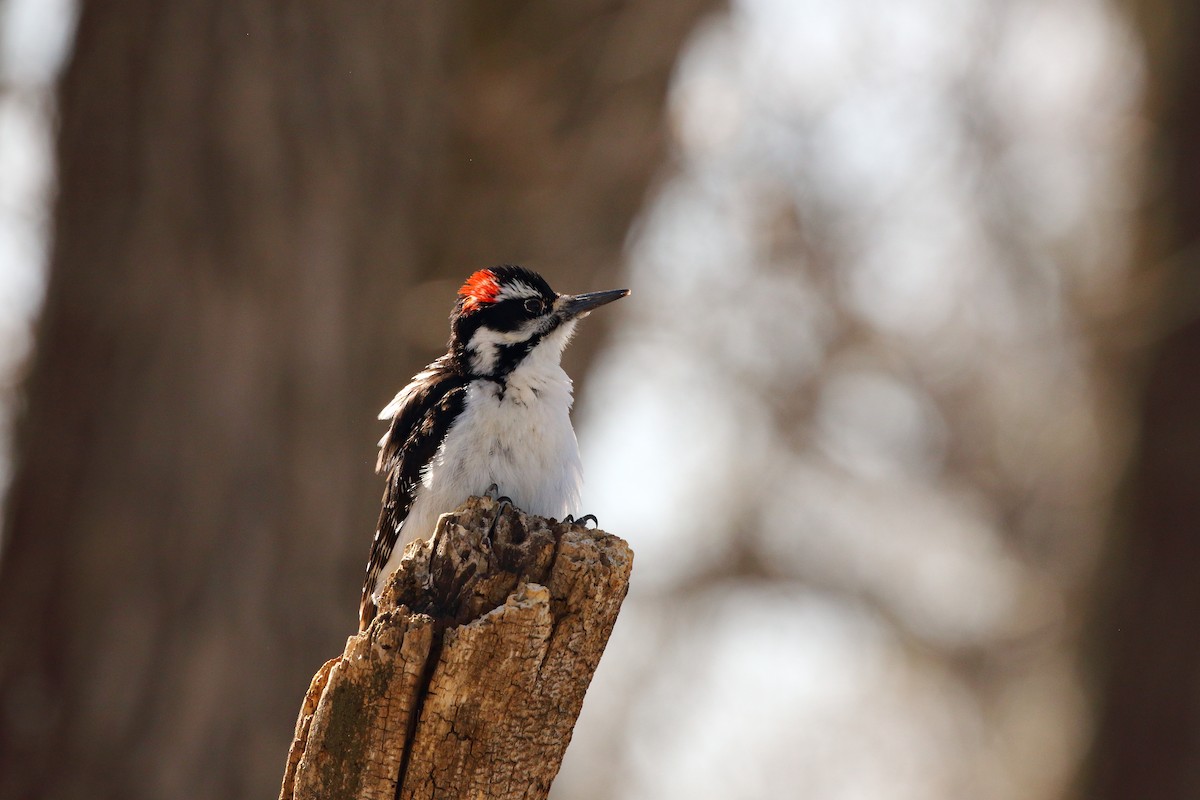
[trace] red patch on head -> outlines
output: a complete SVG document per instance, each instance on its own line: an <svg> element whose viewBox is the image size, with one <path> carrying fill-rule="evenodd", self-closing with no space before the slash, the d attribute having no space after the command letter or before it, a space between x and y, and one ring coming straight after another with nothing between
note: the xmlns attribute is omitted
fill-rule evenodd
<svg viewBox="0 0 1200 800"><path fill-rule="evenodd" d="M459 290L458 295L464 299L463 306L463 312L469 312L481 305L493 302L500 290L499 282L491 270L485 269L478 271L471 275Z"/></svg>

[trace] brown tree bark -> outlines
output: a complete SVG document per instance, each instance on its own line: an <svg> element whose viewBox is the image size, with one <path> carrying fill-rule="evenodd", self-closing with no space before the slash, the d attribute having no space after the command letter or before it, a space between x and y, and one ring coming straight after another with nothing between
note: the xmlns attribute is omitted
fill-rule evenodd
<svg viewBox="0 0 1200 800"><path fill-rule="evenodd" d="M1119 525L1092 623L1095 651L1101 670L1097 735L1078 793L1089 800L1181 800L1200 796L1200 581L1200 344L1200 275L1197 270L1200 236L1200 62L1193 45L1200 32L1200 8L1188 0L1127 0L1126 5L1142 36L1147 59L1147 113L1153 124L1140 235L1139 271L1162 290L1145 364L1146 378L1140 393L1140 437L1132 457Z"/></svg>
<svg viewBox="0 0 1200 800"><path fill-rule="evenodd" d="M487 498L472 498L455 513L443 517L433 538L412 547L385 592L379 615L366 630L349 638L343 656L326 663L314 678L302 706L281 789L280 800L347 800L375 798L471 798L475 800L544 799L557 772L588 687L627 591L633 555L624 541L599 531L525 515Z"/></svg>
<svg viewBox="0 0 1200 800"><path fill-rule="evenodd" d="M678 46L709 0L552 3L303 2L105 0L82 4L75 51L60 88L59 183L49 284L26 396L0 560L0 798L260 798L276 784L278 758L312 662L331 650L353 615L381 488L371 469L378 408L443 345L453 288L474 268L512 259L540 269L564 291L612 287L626 230L663 156L662 102ZM568 352L576 374L606 321L597 315Z"/></svg>

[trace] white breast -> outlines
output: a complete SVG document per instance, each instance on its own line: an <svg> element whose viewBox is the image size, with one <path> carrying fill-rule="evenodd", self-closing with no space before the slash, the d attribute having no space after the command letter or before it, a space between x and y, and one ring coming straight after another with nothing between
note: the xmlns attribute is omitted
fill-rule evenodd
<svg viewBox="0 0 1200 800"><path fill-rule="evenodd" d="M456 509L468 496L484 494L493 483L517 507L530 514L558 518L578 511L582 472L577 441L568 415L572 402L571 380L559 364L560 348L537 346L502 385L489 380L476 380L468 386L464 408L423 475L423 485L403 525L400 540L382 571L376 589L377 595L385 579L397 567L405 545L412 540L430 536L440 515Z"/></svg>

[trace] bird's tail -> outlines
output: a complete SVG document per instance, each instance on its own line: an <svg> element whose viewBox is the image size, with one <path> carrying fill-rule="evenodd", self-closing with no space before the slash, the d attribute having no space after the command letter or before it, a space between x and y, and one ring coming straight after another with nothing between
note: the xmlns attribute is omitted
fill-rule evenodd
<svg viewBox="0 0 1200 800"><path fill-rule="evenodd" d="M377 612L377 607L375 603L369 586L364 588L363 595L360 604L360 632L365 630L374 618Z"/></svg>

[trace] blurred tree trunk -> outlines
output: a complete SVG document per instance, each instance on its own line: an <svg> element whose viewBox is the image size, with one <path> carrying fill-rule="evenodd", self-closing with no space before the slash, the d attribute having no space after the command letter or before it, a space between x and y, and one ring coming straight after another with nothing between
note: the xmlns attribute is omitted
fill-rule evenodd
<svg viewBox="0 0 1200 800"><path fill-rule="evenodd" d="M1152 283L1162 281L1161 333L1151 347L1140 404L1140 441L1134 453L1120 523L1123 527L1108 570L1110 591L1102 597L1092 625L1103 663L1097 735L1079 796L1094 800L1200 798L1200 524L1200 228L1200 60L1193 45L1200 35L1200 7L1190 0L1126 0L1142 38L1147 59L1148 115L1154 124L1140 237L1139 267Z"/></svg>
<svg viewBox="0 0 1200 800"><path fill-rule="evenodd" d="M283 3L110 0L83 4L75 52L61 86L60 168L54 251L37 353L29 378L0 569L0 798L264 797L273 794L299 698L315 666L354 628L356 598L381 486L372 474L375 410L444 343L453 288L473 268L511 259L541 269L561 288L597 288L614 283L625 232L663 156L662 101L678 47L708 0L553 3ZM580 344L596 343L603 319L595 319Z"/></svg>

